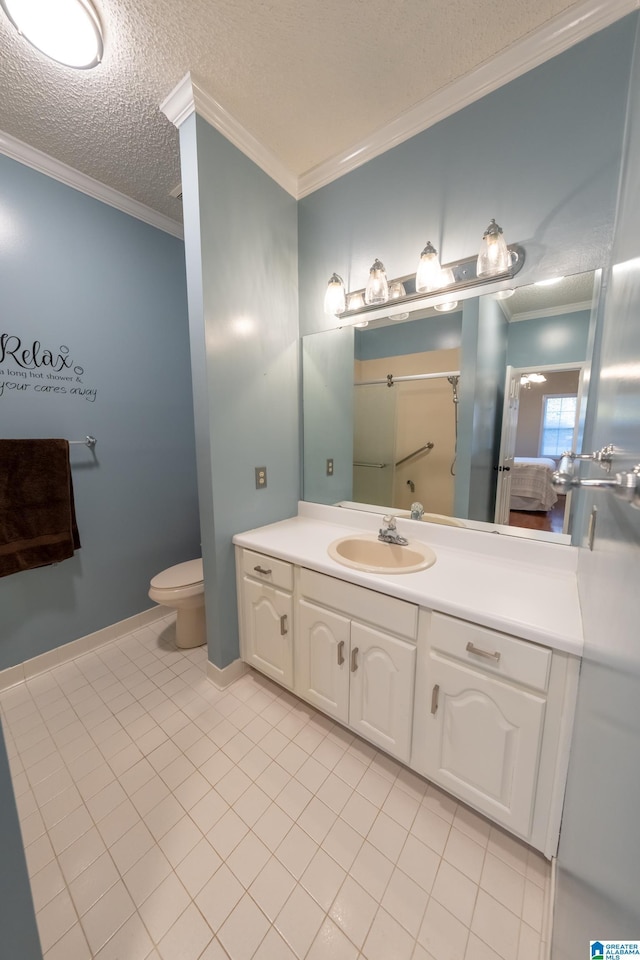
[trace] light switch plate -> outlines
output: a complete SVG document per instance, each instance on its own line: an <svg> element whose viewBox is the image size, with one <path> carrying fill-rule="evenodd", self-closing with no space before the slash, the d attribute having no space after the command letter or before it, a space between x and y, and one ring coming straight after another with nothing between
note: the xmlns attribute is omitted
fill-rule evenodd
<svg viewBox="0 0 640 960"><path fill-rule="evenodd" d="M266 466L255 467L255 477L256 489L263 489L267 487L267 470Z"/></svg>
<svg viewBox="0 0 640 960"><path fill-rule="evenodd" d="M333 458L328 458L326 461L326 476L333 476L334 472L334 463Z"/></svg>

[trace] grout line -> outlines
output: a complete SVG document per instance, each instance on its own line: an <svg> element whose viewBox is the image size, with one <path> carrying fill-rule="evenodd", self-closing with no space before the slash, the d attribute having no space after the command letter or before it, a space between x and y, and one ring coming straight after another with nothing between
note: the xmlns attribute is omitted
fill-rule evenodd
<svg viewBox="0 0 640 960"><path fill-rule="evenodd" d="M213 937L205 953L245 895L261 913L265 913L248 886L237 877L244 892L215 931L195 900L246 837L256 837L270 854L254 880L274 858L295 884L274 918L274 922L296 891L302 889L322 911L322 923L335 922L330 913L348 877L375 900L376 907L359 946L339 923L338 928L360 957L380 910L392 916L382 904L397 869L424 893L424 906L412 917L415 935L394 918L416 947L458 811L470 809L455 800L451 819L440 817L447 830L441 855L411 831L423 806L435 817L440 815L427 801L432 787L411 771L303 701L251 670L220 691L206 679L206 651L177 651L159 640L174 616L167 616L0 692L0 711L12 759L12 777L23 785L21 807L35 806L20 822L38 814L44 831L34 842L47 838L53 857L31 873L32 881L53 862L60 873L84 938L83 918L119 883L136 908L110 934L106 944L136 915L156 948L193 903ZM177 870L203 840L215 846L208 836L229 811L236 815L245 831L225 856L216 851L222 862L192 898ZM323 847L329 833L339 821L355 830L342 814L352 798L373 804L372 819L364 835L356 831L360 846L348 869ZM170 877L188 894L188 904L156 940L139 911ZM327 909L318 904L301 879L320 850L345 873ZM106 853L117 878L81 916L70 888ZM152 850L159 850L168 862L170 871L138 905L125 878ZM398 864L411 837L441 858L428 891ZM352 875L353 865L367 844L392 867L382 889L375 897ZM59 858L95 829L104 848L68 883ZM297 878L276 853L296 827L314 843L314 853ZM153 845L121 868L113 857L114 845L142 824L151 835ZM382 813L405 832L396 858L389 857L369 839ZM272 807L292 820L285 835L272 847L253 829ZM58 853L51 840L59 824L85 810L90 826ZM169 859L161 843L178 824L190 824L199 838L189 850ZM136 812L134 822L110 844L103 836L100 825L126 803ZM149 815L171 797L180 807L179 819L157 836L146 825ZM232 765L213 782L200 770L207 761L193 760L188 751L200 744ZM331 812L331 825L318 844L303 815L316 798ZM253 788L260 790L269 803L251 825L235 812L236 804ZM194 817L194 809L208 796L220 796L226 811L205 832ZM81 803L47 827L53 807L44 808L72 788L79 792ZM156 777L167 792L142 814L132 798ZM347 798L337 811L320 797L323 785L333 776L344 785ZM277 801L292 783L309 792L295 816ZM187 790L180 801L180 787L197 773L203 777L208 789L194 804ZM116 784L120 785L125 798L98 817L101 807L96 798ZM373 801L362 782L369 772L377 774L388 788L380 800ZM482 845L482 863L465 942L467 949L492 832ZM61 766L33 784L28 771L57 756ZM241 771L240 794L229 803L230 795L217 789L224 779ZM266 770L281 771L283 782L274 795L259 783ZM135 778L125 788L128 773L145 762L152 774L134 790ZM71 783L49 796L46 787L37 788L63 771ZM407 821L400 822L397 808L393 816L384 808L396 789L396 799L408 809ZM313 790L315 765L310 764L301 780L298 775L311 760L321 768L322 782ZM257 740L245 732L259 718L265 725ZM190 763L186 776L169 768L182 758ZM243 761L258 749L264 754L255 767ZM85 772L82 760L93 755L100 761ZM332 746L324 762L315 756L322 745ZM477 843L473 830L457 822L466 838ZM521 844L524 861L523 880L527 883L527 845ZM141 754L123 769L127 750ZM272 737L274 755L260 746L267 737ZM72 925L49 947L49 951L76 926ZM263 941L275 924L268 918ZM111 779L99 785L98 770ZM62 890L40 906L41 913ZM161 739L152 747L150 733ZM88 795L94 781L99 787Z"/></svg>

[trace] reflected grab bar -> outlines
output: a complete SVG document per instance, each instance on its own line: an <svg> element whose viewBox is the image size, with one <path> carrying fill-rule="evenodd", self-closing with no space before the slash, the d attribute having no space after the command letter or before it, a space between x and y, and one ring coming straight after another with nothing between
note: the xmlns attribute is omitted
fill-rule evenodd
<svg viewBox="0 0 640 960"><path fill-rule="evenodd" d="M395 463L395 467L398 467L411 459L421 453L426 452L424 451L430 452L434 446L433 442L429 441L427 443Z"/></svg>

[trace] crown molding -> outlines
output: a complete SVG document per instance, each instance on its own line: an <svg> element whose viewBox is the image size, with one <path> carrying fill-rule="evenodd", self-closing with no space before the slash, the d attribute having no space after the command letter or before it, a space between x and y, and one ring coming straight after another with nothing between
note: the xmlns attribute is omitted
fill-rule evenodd
<svg viewBox="0 0 640 960"><path fill-rule="evenodd" d="M347 150L325 161L298 177L236 120L225 108L206 92L198 80L189 73L180 81L159 107L174 125L178 127L195 111L227 138L293 197L299 200L448 117L629 14L640 9L640 0L583 0L477 68L416 105Z"/></svg>
<svg viewBox="0 0 640 960"><path fill-rule="evenodd" d="M586 301L570 304L551 307L535 310L526 311L507 316L510 323L515 323L533 319L562 316L577 312L591 311L593 307L592 301ZM503 302L508 303L508 301Z"/></svg>
<svg viewBox="0 0 640 960"><path fill-rule="evenodd" d="M194 111L215 128L294 198L298 200L298 178L266 147L262 144L219 103L206 91L192 74L188 73L177 85L160 106L161 111L178 128Z"/></svg>
<svg viewBox="0 0 640 960"><path fill-rule="evenodd" d="M584 0L514 44L490 60L402 114L351 148L318 165L300 176L298 183L298 199L306 196L437 123L566 50L640 7L640 0Z"/></svg>
<svg viewBox="0 0 640 960"><path fill-rule="evenodd" d="M68 186L180 239L185 238L182 224L142 203L131 198L122 193L0 130L0 153L13 159Z"/></svg>

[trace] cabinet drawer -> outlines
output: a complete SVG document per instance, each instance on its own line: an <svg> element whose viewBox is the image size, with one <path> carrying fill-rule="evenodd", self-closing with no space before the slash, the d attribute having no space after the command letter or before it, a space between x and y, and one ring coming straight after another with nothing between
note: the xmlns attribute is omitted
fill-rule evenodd
<svg viewBox="0 0 640 960"><path fill-rule="evenodd" d="M547 690L552 653L548 648L438 613L433 612L429 644L431 648L485 672L543 691Z"/></svg>
<svg viewBox="0 0 640 960"><path fill-rule="evenodd" d="M248 550L243 548L242 555L242 572L250 577L290 591L293 589L293 567L290 563Z"/></svg>
<svg viewBox="0 0 640 960"><path fill-rule="evenodd" d="M380 629L415 641L417 635L418 609L416 605L310 570L303 567L300 571L300 587L301 595L326 607L330 607L347 616L373 624Z"/></svg>

